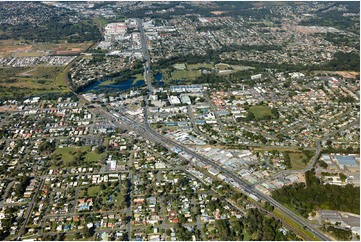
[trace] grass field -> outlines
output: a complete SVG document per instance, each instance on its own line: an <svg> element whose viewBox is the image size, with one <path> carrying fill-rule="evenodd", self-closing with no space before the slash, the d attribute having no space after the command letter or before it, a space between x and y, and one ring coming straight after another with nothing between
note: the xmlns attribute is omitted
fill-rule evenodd
<svg viewBox="0 0 361 242"><path fill-rule="evenodd" d="M88 152L85 156L85 161L88 162L92 162L99 161L105 158L106 154L106 153L99 154L94 151L90 151L92 152Z"/></svg>
<svg viewBox="0 0 361 242"><path fill-rule="evenodd" d="M0 98L8 98L33 96L37 95L58 93L59 94L68 92L67 74L70 68L70 66L64 69L63 67L43 66L34 67L14 68L10 67L0 68ZM76 43L45 44L41 43L36 43L13 40L0 40L0 56L17 56L21 57L28 56L37 56L48 55L49 53L58 54L76 54L88 48L93 44L92 42Z"/></svg>
<svg viewBox="0 0 361 242"><path fill-rule="evenodd" d="M162 81L167 82L167 81L178 80L193 80L201 76L201 72L198 70L204 68L221 71L228 70L230 71L226 73L218 73L221 75L226 75L233 72L238 71L250 69L254 68L250 66L234 65L230 65L223 63L214 64L212 63L198 63L196 64L187 64L186 66L187 70L176 70L174 71L168 76L169 69L164 69L160 71L163 73L163 77Z"/></svg>
<svg viewBox="0 0 361 242"><path fill-rule="evenodd" d="M58 73L62 71L62 67L46 66L40 66L36 67L12 68L13 67L0 68L0 85L6 87L12 87L32 89L40 89L44 91L58 90L65 90L68 88L62 83L58 83L55 79ZM32 92L34 90L27 90L28 92Z"/></svg>
<svg viewBox="0 0 361 242"><path fill-rule="evenodd" d="M235 70L235 71L244 70L250 69L254 69L254 67L248 66L235 65L231 65L229 66Z"/></svg>
<svg viewBox="0 0 361 242"><path fill-rule="evenodd" d="M97 196L101 191L100 187L98 186L91 186L93 187L89 187L88 190L88 196L93 197Z"/></svg>
<svg viewBox="0 0 361 242"><path fill-rule="evenodd" d="M243 234L244 236L243 241L250 241L251 237L244 229Z"/></svg>
<svg viewBox="0 0 361 242"><path fill-rule="evenodd" d="M251 106L249 109L255 116L257 119L261 119L265 116L268 115L272 115L271 108L267 106L253 105L255 106Z"/></svg>
<svg viewBox="0 0 361 242"><path fill-rule="evenodd" d="M142 80L144 80L144 77L142 73L138 74L137 74L134 76L132 77L136 79L133 80L133 85ZM112 79L110 79L105 81L104 81L99 84L99 86L106 86L114 84L116 84L116 81Z"/></svg>
<svg viewBox="0 0 361 242"><path fill-rule="evenodd" d="M61 71L62 69L61 67L45 66L38 66L34 68L29 72L26 74L29 74L31 77L36 78L54 79L57 75L57 73Z"/></svg>
<svg viewBox="0 0 361 242"><path fill-rule="evenodd" d="M94 23L97 25L100 30L101 30L108 24L106 23L119 22L125 21L125 18L118 16L117 15L116 19L106 19L101 17L97 17L93 18Z"/></svg>
<svg viewBox="0 0 361 242"><path fill-rule="evenodd" d="M107 80L100 83L99 86L105 86L115 84L115 81L111 79L109 80Z"/></svg>
<svg viewBox="0 0 361 242"><path fill-rule="evenodd" d="M0 68L0 83L2 83L8 80L9 79L14 79L15 76L19 75L24 72L26 71L30 71L34 68L28 67L18 67L16 68L7 67L3 68Z"/></svg>
<svg viewBox="0 0 361 242"><path fill-rule="evenodd" d="M93 20L100 30L101 30L105 27L108 22L106 19L98 17L94 18L93 19Z"/></svg>
<svg viewBox="0 0 361 242"><path fill-rule="evenodd" d="M65 92L68 91L68 85L67 81L68 77L68 72L70 71L71 67L70 63L69 65L60 72L58 74L55 78L55 82L59 87L61 90ZM72 61L74 62L78 59L76 57L76 59Z"/></svg>
<svg viewBox="0 0 361 242"><path fill-rule="evenodd" d="M61 54L62 51L69 51L75 53L77 53L85 50L93 44L93 42L85 42L81 43L70 43L50 44L39 44L31 45L33 51L49 51L55 54Z"/></svg>
<svg viewBox="0 0 361 242"><path fill-rule="evenodd" d="M299 152L299 149L282 148L278 148L276 149L272 147L273 148L258 148L256 147L252 150L257 151L273 151L271 150L286 151L295 152Z"/></svg>
<svg viewBox="0 0 361 242"><path fill-rule="evenodd" d="M172 74L171 79L175 80L188 79L194 79L202 75L201 74L198 70L189 71L183 70L185 71L174 71Z"/></svg>
<svg viewBox="0 0 361 242"><path fill-rule="evenodd" d="M31 93L31 90L37 89L41 89L42 87L42 83L37 83L30 80L24 78L24 80L20 79L17 79L17 81L12 83L0 83L0 86L8 87L12 87L29 90Z"/></svg>
<svg viewBox="0 0 361 242"><path fill-rule="evenodd" d="M301 160L307 160L307 158L303 153L299 152L300 153L289 153L290 158L291 162L292 170L298 170L303 169L307 167L307 163L305 163Z"/></svg>
<svg viewBox="0 0 361 242"><path fill-rule="evenodd" d="M187 69L190 70L198 70L200 68L214 68L214 65L209 63L199 63L197 64L187 64Z"/></svg>
<svg viewBox="0 0 361 242"><path fill-rule="evenodd" d="M49 52L55 54L73 54L78 53L85 50L93 44L92 42L74 43L47 44L39 43L29 43L31 42L24 43L20 41L16 40L0 40L0 56L6 56L15 55L19 57L26 56L41 56L48 55Z"/></svg>
<svg viewBox="0 0 361 242"><path fill-rule="evenodd" d="M321 239L314 237L312 233L308 230L306 230L301 226L293 220L288 217L288 215L287 215L277 208L276 207L272 214L279 218L280 219L285 223L294 228L303 239L307 241L307 240L318 241Z"/></svg>
<svg viewBox="0 0 361 242"><path fill-rule="evenodd" d="M144 78L144 77L142 73L138 73L140 74L137 74L133 77L136 79L133 80L133 84L135 84L140 81L145 79Z"/></svg>
<svg viewBox="0 0 361 242"><path fill-rule="evenodd" d="M89 239L90 238L86 238L80 237L80 238L75 235L77 234L66 234L64 241L88 241Z"/></svg>
<svg viewBox="0 0 361 242"><path fill-rule="evenodd" d="M85 195L85 190L84 189L80 189L78 195L79 198L81 198L85 196L86 194Z"/></svg>
<svg viewBox="0 0 361 242"><path fill-rule="evenodd" d="M116 202L117 205L119 206L123 205L124 201L124 194L123 196L122 192L119 192L116 198L117 201Z"/></svg>
<svg viewBox="0 0 361 242"><path fill-rule="evenodd" d="M46 54L45 52L39 51L30 51L28 52L19 52L14 55L17 57L38 57L45 56Z"/></svg>
<svg viewBox="0 0 361 242"><path fill-rule="evenodd" d="M84 146L79 148L73 147L68 147L58 148L54 151L54 155L61 155L61 159L65 162L69 162L74 161L75 157L75 155L79 152L84 152L89 150L90 146Z"/></svg>
<svg viewBox="0 0 361 242"><path fill-rule="evenodd" d="M218 63L220 64L216 64L215 67L220 70L226 70L230 68L230 65L222 63Z"/></svg>
<svg viewBox="0 0 361 242"><path fill-rule="evenodd" d="M15 52L30 51L31 49L32 48L28 45L25 45L21 44L21 41L10 39L6 40L0 40L0 56L6 57Z"/></svg>

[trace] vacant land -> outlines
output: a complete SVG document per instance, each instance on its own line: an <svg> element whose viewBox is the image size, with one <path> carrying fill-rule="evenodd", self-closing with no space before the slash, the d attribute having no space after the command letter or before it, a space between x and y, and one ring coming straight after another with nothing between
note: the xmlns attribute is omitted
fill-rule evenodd
<svg viewBox="0 0 361 242"><path fill-rule="evenodd" d="M66 83L62 82L57 82L56 77L58 73L62 71L62 67L46 66L39 66L37 67L24 67L16 68L10 67L0 68L0 86L7 87L12 87L33 89L44 90L42 91L50 90L66 90ZM30 92L33 90L27 90Z"/></svg>
<svg viewBox="0 0 361 242"><path fill-rule="evenodd" d="M133 80L133 84L135 84L140 81L143 80L144 80L144 78L143 74L139 73L141 74L137 74L133 77L136 79Z"/></svg>
<svg viewBox="0 0 361 242"><path fill-rule="evenodd" d="M196 70L190 71L183 70L185 71L174 71L172 74L171 79L175 80L190 79L194 79L200 76L202 76L201 75L200 71Z"/></svg>
<svg viewBox="0 0 361 242"><path fill-rule="evenodd" d="M99 186L93 186L89 188L88 187L88 192L87 190L88 196L92 197L96 197L100 192L101 190Z"/></svg>
<svg viewBox="0 0 361 242"><path fill-rule="evenodd" d="M104 159L106 155L106 153L99 154L94 151L90 151L92 152L88 152L85 156L85 159L83 159L87 162L96 162L100 161Z"/></svg>
<svg viewBox="0 0 361 242"><path fill-rule="evenodd" d="M91 42L86 42L82 43L71 43L51 44L38 44L32 45L32 50L37 51L48 51L53 54L63 55L74 54L78 53L85 50L90 47L93 43Z"/></svg>
<svg viewBox="0 0 361 242"><path fill-rule="evenodd" d="M66 165L70 162L75 161L75 160L79 155L80 153L88 151L90 148L90 146L84 146L79 148L77 147L67 147L59 148L55 150L53 156L61 156L61 159L64 163Z"/></svg>
<svg viewBox="0 0 361 242"><path fill-rule="evenodd" d="M107 19L98 17L94 18L93 19L93 20L100 30L101 30L106 26L108 22Z"/></svg>
<svg viewBox="0 0 361 242"><path fill-rule="evenodd" d="M201 68L205 68L210 69L214 68L214 64L208 63L199 63L197 64L187 64L187 69L190 70L199 70Z"/></svg>
<svg viewBox="0 0 361 242"><path fill-rule="evenodd" d="M230 65L222 63L218 63L220 64L216 64L215 67L220 70L225 70L230 69Z"/></svg>
<svg viewBox="0 0 361 242"><path fill-rule="evenodd" d="M230 66L233 70L237 71L241 70L254 69L254 67L249 66L235 65L230 65Z"/></svg>
<svg viewBox="0 0 361 242"><path fill-rule="evenodd" d="M25 52L18 52L14 55L17 57L37 57L46 56L47 54L46 52L42 51L27 51Z"/></svg>
<svg viewBox="0 0 361 242"><path fill-rule="evenodd" d="M303 169L307 167L307 158L303 153L299 152L300 153L289 153L290 158L291 162L292 170L298 170Z"/></svg>
<svg viewBox="0 0 361 242"><path fill-rule="evenodd" d="M22 73L26 71L29 71L33 69L33 68L22 67L19 67L15 68L0 68L0 83L5 82L14 77L21 74Z"/></svg>
<svg viewBox="0 0 361 242"><path fill-rule="evenodd" d="M57 84L62 91L68 91L68 74L71 68L71 66L70 64L60 72L58 74L55 79L55 83L57 83ZM76 59L72 61L74 62L78 59Z"/></svg>
<svg viewBox="0 0 361 242"><path fill-rule="evenodd" d="M21 41L9 39L7 40L0 40L0 56L4 57L8 56L12 53L18 52L29 51L31 50L31 46L27 45L24 45Z"/></svg>
<svg viewBox="0 0 361 242"><path fill-rule="evenodd" d="M58 75L56 74L62 70L62 68L61 67L43 66L40 66L33 68L31 71L26 74L30 76L33 78L38 78L53 79Z"/></svg>
<svg viewBox="0 0 361 242"><path fill-rule="evenodd" d="M106 86L110 85L117 84L117 81L113 79L109 79L109 80L104 81L99 84L99 86ZM143 74L139 73L141 74L137 74L131 77L134 78L132 85L133 83L133 85L142 80L144 80L144 78Z"/></svg>
<svg viewBox="0 0 361 242"><path fill-rule="evenodd" d="M20 98L24 97L44 94L63 93L69 91L67 82L70 66L69 64L66 68L57 66L15 67L0 67L0 99L7 98ZM14 40L0 40L0 56L39 56L52 54L67 55L76 54L88 48L92 45L92 42L76 43L46 44L31 44L27 42L23 42Z"/></svg>
<svg viewBox="0 0 361 242"><path fill-rule="evenodd" d="M29 56L45 56L50 54L59 55L70 55L77 54L85 50L91 46L94 42L74 43L70 43L50 44L23 42L16 40L0 40L0 56L6 57L7 56L16 56L20 57Z"/></svg>
<svg viewBox="0 0 361 242"><path fill-rule="evenodd" d="M249 107L249 111L253 113L256 119L261 119L266 116L272 116L272 112L270 107L266 106L256 105Z"/></svg>

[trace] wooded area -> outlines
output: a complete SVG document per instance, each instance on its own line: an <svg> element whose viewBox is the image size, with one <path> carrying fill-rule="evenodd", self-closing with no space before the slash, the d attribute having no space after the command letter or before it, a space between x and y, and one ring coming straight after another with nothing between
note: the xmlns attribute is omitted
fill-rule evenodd
<svg viewBox="0 0 361 242"><path fill-rule="evenodd" d="M302 216L307 217L310 212L319 209L327 209L348 212L359 214L360 212L360 189L349 184L342 186L327 184L323 185L319 178L316 177L314 170L306 171L306 183L297 183L287 186L281 188L272 192L272 197L278 201L291 207L298 211Z"/></svg>

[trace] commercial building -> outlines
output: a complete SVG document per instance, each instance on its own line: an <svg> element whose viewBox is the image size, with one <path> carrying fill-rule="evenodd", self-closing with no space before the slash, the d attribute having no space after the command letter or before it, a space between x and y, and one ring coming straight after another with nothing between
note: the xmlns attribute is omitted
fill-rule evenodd
<svg viewBox="0 0 361 242"><path fill-rule="evenodd" d="M353 156L349 156L337 155L335 157L337 163L340 167L341 168L345 169L346 168L350 168L354 169L360 167Z"/></svg>

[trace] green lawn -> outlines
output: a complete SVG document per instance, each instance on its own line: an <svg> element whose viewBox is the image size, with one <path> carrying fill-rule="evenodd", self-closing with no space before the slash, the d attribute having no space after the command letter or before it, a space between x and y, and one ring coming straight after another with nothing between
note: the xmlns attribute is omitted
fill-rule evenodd
<svg viewBox="0 0 361 242"><path fill-rule="evenodd" d="M172 174L167 174L167 178L170 180L172 180L176 177Z"/></svg>
<svg viewBox="0 0 361 242"><path fill-rule="evenodd" d="M27 73L34 78L40 78L51 79L53 80L57 75L61 70L62 72L62 67L56 66L39 66Z"/></svg>
<svg viewBox="0 0 361 242"><path fill-rule="evenodd" d="M117 202L116 200L116 205L121 206L125 205L124 204L124 194L123 196L122 192L119 192L116 198Z"/></svg>
<svg viewBox="0 0 361 242"><path fill-rule="evenodd" d="M69 162L74 160L77 153L78 152L84 152L89 150L90 146L84 146L80 148L72 147L68 147L58 148L54 151L54 155L61 155L61 159L66 162Z"/></svg>
<svg viewBox="0 0 361 242"><path fill-rule="evenodd" d="M272 147L272 148L263 147L261 148L257 148L257 147L253 149L256 151L269 151L276 150L281 152L284 151L295 152L299 152L299 150L297 149L285 148L281 148L281 147L276 149Z"/></svg>
<svg viewBox="0 0 361 242"><path fill-rule="evenodd" d="M230 65L230 67L232 67L235 71L244 70L250 69L254 69L254 67L249 66L235 65Z"/></svg>
<svg viewBox="0 0 361 242"><path fill-rule="evenodd" d="M225 70L229 69L230 65L222 63L218 63L220 64L216 64L215 67L220 70Z"/></svg>
<svg viewBox="0 0 361 242"><path fill-rule="evenodd" d="M255 115L256 119L261 119L265 116L270 115L270 116L272 115L271 108L267 106L254 105L249 108L249 112L250 111Z"/></svg>
<svg viewBox="0 0 361 242"><path fill-rule="evenodd" d="M10 67L6 67L4 68L0 68L0 82L5 82L9 79L15 79L15 75L16 76L26 71L29 71L33 69L32 67L18 67L14 68Z"/></svg>
<svg viewBox="0 0 361 242"><path fill-rule="evenodd" d="M108 22L106 19L97 17L98 18L93 18L93 20L100 30L102 30L102 28L106 26Z"/></svg>
<svg viewBox="0 0 361 242"><path fill-rule="evenodd" d="M140 74L137 74L133 77L136 79L133 80L133 84L135 84L140 81L143 80L144 80L144 78L143 73L138 73Z"/></svg>
<svg viewBox="0 0 361 242"><path fill-rule="evenodd" d="M290 158L291 162L292 170L298 170L303 169L307 167L307 162L306 164L302 161L303 159L307 160L307 158L303 153L299 152L300 153L289 153Z"/></svg>
<svg viewBox="0 0 361 242"><path fill-rule="evenodd" d="M82 190L79 190L78 197L81 198L85 196L85 192L84 189L80 189Z"/></svg>
<svg viewBox="0 0 361 242"><path fill-rule="evenodd" d="M306 230L300 225L292 219L287 215L281 211L277 208L276 207L272 214L276 216L281 219L282 219L282 222L287 224L290 226L291 226L297 230L298 231L294 231L295 233L299 235L306 240L310 240L307 238L312 238L313 241L319 241L320 239L316 237L314 237L312 233L308 230Z"/></svg>
<svg viewBox="0 0 361 242"><path fill-rule="evenodd" d="M202 76L201 75L200 71L196 70L190 71L183 70L185 71L174 71L172 74L171 79L175 80L188 79L194 79L200 76Z"/></svg>
<svg viewBox="0 0 361 242"><path fill-rule="evenodd" d="M140 81L143 80L144 80L144 78L143 73L139 73L141 74L137 74L132 77L132 78L136 78L133 80L133 84L135 84ZM104 81L99 84L99 86L106 86L118 83L115 80L111 79Z"/></svg>
<svg viewBox="0 0 361 242"><path fill-rule="evenodd" d="M243 241L250 241L251 237L244 229L243 234L244 236Z"/></svg>
<svg viewBox="0 0 361 242"><path fill-rule="evenodd" d="M64 86L66 87L61 89L64 91L68 91L68 86L67 82L68 78L68 72L69 72L71 68L71 64L70 64L60 72L59 73L54 80L55 80L55 84L59 86L59 85ZM79 59L77 58L70 63L73 63L77 61Z"/></svg>
<svg viewBox="0 0 361 242"><path fill-rule="evenodd" d="M103 160L105 158L106 154L105 152L101 154L96 153L95 151L90 151L92 152L88 152L85 156L85 161L87 162L91 162Z"/></svg>
<svg viewBox="0 0 361 242"><path fill-rule="evenodd" d="M198 63L196 64L187 64L187 69L190 70L198 70L200 68L214 68L214 64L208 63Z"/></svg>
<svg viewBox="0 0 361 242"><path fill-rule="evenodd" d="M87 193L89 197L94 197L98 195L101 191L100 187L98 186L93 186L88 188L88 192Z"/></svg>
<svg viewBox="0 0 361 242"><path fill-rule="evenodd" d="M63 67L55 66L37 66L39 67L19 68L10 68L8 67L4 68L0 68L0 81L1 85L6 87L27 88L27 92L36 91L36 89L43 89L38 92L48 92L54 90L59 91L63 91L67 90L67 86L66 79L64 81L64 75L68 75L65 73L63 73Z"/></svg>

